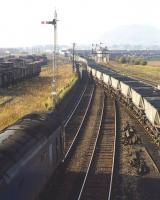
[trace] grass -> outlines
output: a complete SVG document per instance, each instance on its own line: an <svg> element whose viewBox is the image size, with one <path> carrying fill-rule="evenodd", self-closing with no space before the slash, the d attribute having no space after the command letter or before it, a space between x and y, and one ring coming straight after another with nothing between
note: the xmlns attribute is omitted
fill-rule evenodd
<svg viewBox="0 0 160 200"><path fill-rule="evenodd" d="M152 57L148 58L148 61L160 61L160 56L154 56L156 57Z"/></svg>
<svg viewBox="0 0 160 200"><path fill-rule="evenodd" d="M160 60L155 60L151 61L148 61L148 65L156 67L160 67Z"/></svg>
<svg viewBox="0 0 160 200"><path fill-rule="evenodd" d="M11 98L13 98L12 100L0 107L0 130L2 130L12 124L25 115L30 113L33 112L45 111L52 107L54 107L53 102L56 102L52 99L51 94L52 71L52 67L45 67L47 68L43 68L41 73L39 77L36 77L32 79L24 81L11 88L7 89L9 90L2 91L2 95L0 95L0 102L4 102ZM76 76L72 72L72 66L67 64L59 67L57 76L58 80L57 85L57 89L59 96L59 98L62 98L65 94L72 86L76 80Z"/></svg>
<svg viewBox="0 0 160 200"><path fill-rule="evenodd" d="M140 65L132 65L124 64L120 64L114 61L110 61L110 62L111 63L106 65L113 69L120 72L125 74L128 75L139 78L142 78L147 80L152 81L156 84L160 84L160 68L159 66L155 66L147 65L146 66Z"/></svg>

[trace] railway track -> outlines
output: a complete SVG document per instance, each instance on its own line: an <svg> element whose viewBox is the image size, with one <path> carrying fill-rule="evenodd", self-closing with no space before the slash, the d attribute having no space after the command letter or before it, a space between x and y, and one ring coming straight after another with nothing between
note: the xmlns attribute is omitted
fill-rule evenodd
<svg viewBox="0 0 160 200"><path fill-rule="evenodd" d="M76 107L65 122L66 138L65 154L64 161L57 169L44 190L40 195L40 200L48 200L52 199L63 200L70 200L75 199L79 200L98 199L118 200L123 199L149 200L151 199L158 200L160 193L157 184L159 181L159 172L157 167L150 154L145 146L146 140L143 138L144 130L140 125L127 111L120 103L114 104L114 100L107 96L104 101L102 88L95 89L91 83L88 88L85 89ZM126 121L133 125L138 136L140 136L142 143L134 145L124 145L122 130ZM146 174L142 175L138 174L137 169L131 165L131 158L137 151L141 160L144 161L149 169ZM154 186L150 187L149 181Z"/></svg>
<svg viewBox="0 0 160 200"><path fill-rule="evenodd" d="M76 106L69 116L67 120L66 119L64 123L65 131L65 156L64 160L66 158L78 134L85 119L87 113L90 106L94 91L95 87L94 84L90 84L83 92Z"/></svg>
<svg viewBox="0 0 160 200"><path fill-rule="evenodd" d="M64 161L60 167L58 167L46 188L40 195L41 199L52 199L54 196L54 199L75 199L75 197L78 197L78 193L82 184L88 164L88 156L91 156L92 149L93 149L98 130L99 130L102 114L102 108L101 106L103 102L103 91L100 89L95 90L93 98L87 112L85 122L83 119L83 127L81 124L79 130L74 131L76 132L70 141L72 141L70 145L67 145L67 149L66 154ZM73 120L76 116L74 114ZM84 105L80 108L84 107ZM72 122L71 125L72 127ZM76 134L76 139L75 137Z"/></svg>
<svg viewBox="0 0 160 200"><path fill-rule="evenodd" d="M112 186L112 179L114 167L115 146L116 138L116 113L114 101L109 97L107 97L104 102L104 107L100 130L98 136L97 134L97 139L95 145L88 168L82 187L79 195L78 200L85 200L89 199L96 200L101 200L110 199L111 190Z"/></svg>
<svg viewBox="0 0 160 200"><path fill-rule="evenodd" d="M152 199L157 200L159 199L160 195L159 189L156 187L159 181L159 172L157 166L148 152L148 150L146 147L146 140L143 139L145 130L124 106L117 101L117 138L115 166L116 166L114 173L113 180L113 186L112 188L111 199L118 200L124 199L135 200L148 200ZM124 129L126 126L126 121L132 127L136 135L136 138L140 138L140 142L139 140L127 143L124 137ZM132 136L128 136L129 141Z"/></svg>
<svg viewBox="0 0 160 200"><path fill-rule="evenodd" d="M149 79L139 78L134 76L132 77L144 83L154 87L157 87L158 84L154 81L148 80Z"/></svg>
<svg viewBox="0 0 160 200"><path fill-rule="evenodd" d="M119 70L114 70L125 75L129 77L133 78L142 82L151 86L156 87L158 86L158 83L156 81L143 78L137 77L136 75L130 74L123 72L122 72ZM112 66L111 68L110 66L109 69L113 70Z"/></svg>

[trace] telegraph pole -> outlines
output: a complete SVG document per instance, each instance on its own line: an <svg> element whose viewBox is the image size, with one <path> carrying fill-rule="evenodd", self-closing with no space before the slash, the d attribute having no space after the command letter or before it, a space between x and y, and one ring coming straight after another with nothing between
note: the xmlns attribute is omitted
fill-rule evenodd
<svg viewBox="0 0 160 200"><path fill-rule="evenodd" d="M92 55L93 53L94 44L92 42Z"/></svg>
<svg viewBox="0 0 160 200"><path fill-rule="evenodd" d="M54 26L54 44L53 59L53 73L52 86L52 90L51 94L53 98L57 102L58 97L57 88L57 82L56 78L57 72L58 71L56 59L57 47L57 20L58 22L57 17L57 13L55 9L54 18L52 21L43 21L40 23L45 24L50 24Z"/></svg>
<svg viewBox="0 0 160 200"><path fill-rule="evenodd" d="M73 59L72 57L73 64L72 62L73 67L73 71L74 73L75 65L75 43L73 43L73 50L72 48L73 54Z"/></svg>

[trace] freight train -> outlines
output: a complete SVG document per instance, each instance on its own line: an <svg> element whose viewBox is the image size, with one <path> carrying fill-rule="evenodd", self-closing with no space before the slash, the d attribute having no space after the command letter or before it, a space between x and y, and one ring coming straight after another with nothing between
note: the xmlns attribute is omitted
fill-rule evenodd
<svg viewBox="0 0 160 200"><path fill-rule="evenodd" d="M55 169L61 162L63 157L64 147L64 130L61 124L61 121L56 111L45 113L33 113L28 115L24 117L15 124L11 126L5 130L0 134L0 200L35 200L40 191L44 186L49 178L53 173Z"/></svg>
<svg viewBox="0 0 160 200"><path fill-rule="evenodd" d="M94 79L103 86L105 90L113 95L119 99L122 103L126 105L128 109L132 111L132 112L143 125L157 144L159 147L160 145L160 90L150 85L145 84L145 83L127 76L123 75L103 66L99 65L92 60L88 60L88 63L87 70L90 75Z"/></svg>
<svg viewBox="0 0 160 200"><path fill-rule="evenodd" d="M38 76L41 70L41 66L47 64L47 60L45 56L27 56L25 57L3 59L1 59L0 66L0 88L6 88L15 84L23 80L36 76Z"/></svg>

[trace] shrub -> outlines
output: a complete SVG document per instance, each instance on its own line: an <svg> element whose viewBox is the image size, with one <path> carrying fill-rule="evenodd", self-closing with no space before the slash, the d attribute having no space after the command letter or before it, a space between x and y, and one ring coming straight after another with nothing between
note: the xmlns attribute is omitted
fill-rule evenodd
<svg viewBox="0 0 160 200"><path fill-rule="evenodd" d="M123 64L126 63L126 58L123 56L122 55L119 59L119 62Z"/></svg>
<svg viewBox="0 0 160 200"><path fill-rule="evenodd" d="M118 61L118 62L123 64L126 63L134 65L147 65L147 61L145 59L138 57L123 56L120 57L115 59Z"/></svg>
<svg viewBox="0 0 160 200"><path fill-rule="evenodd" d="M139 64L143 65L147 65L147 61L145 60L141 60L141 63Z"/></svg>
<svg viewBox="0 0 160 200"><path fill-rule="evenodd" d="M138 59L136 59L134 63L136 65L140 65L140 60Z"/></svg>

